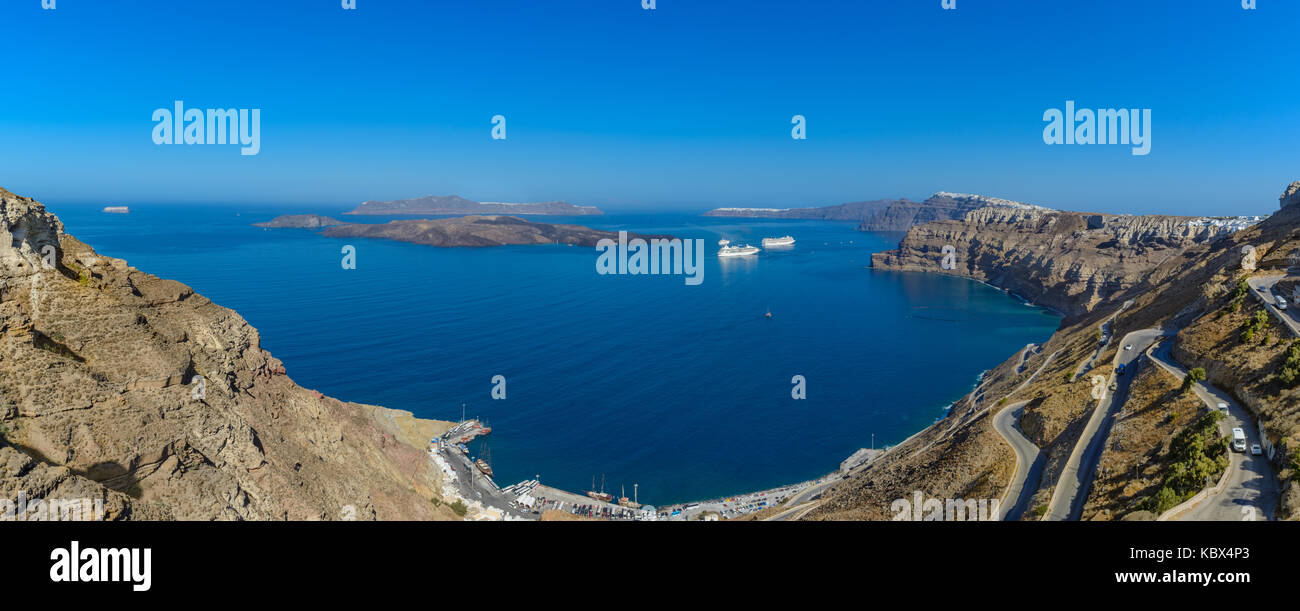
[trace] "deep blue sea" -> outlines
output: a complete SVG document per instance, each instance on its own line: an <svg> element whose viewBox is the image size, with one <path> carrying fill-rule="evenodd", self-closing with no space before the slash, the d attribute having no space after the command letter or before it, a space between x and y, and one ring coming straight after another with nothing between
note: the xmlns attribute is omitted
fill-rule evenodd
<svg viewBox="0 0 1300 611"><path fill-rule="evenodd" d="M581 492L604 473L609 491L640 484L640 501L660 505L756 490L821 476L860 447L897 443L943 415L945 407L971 389L980 374L1031 342L1044 341L1058 325L1058 316L973 281L934 275L869 270L869 254L895 246L899 236L860 233L849 223L721 219L684 214L535 217L540 220L708 239L703 284L687 287L680 276L598 276L592 248L553 246L446 249L377 240L325 238L306 230L253 228L250 224L288 213L318 213L353 222L387 222L385 217L343 217L341 207L131 205L130 215L102 214L96 206L47 204L70 232L103 254L124 259L141 270L188 284L212 300L237 311L261 332L263 347L282 360L295 382L341 399L408 410L422 417L457 420L465 402L468 416L489 420L491 461L502 485L537 476L545 484ZM791 251L767 251L746 260L720 260L713 254L720 237L757 245L762 237L787 234L799 240ZM357 270L341 269L342 245L357 247ZM493 375L506 376L506 400L490 399ZM806 400L790 398L794 375L806 377Z"/></svg>

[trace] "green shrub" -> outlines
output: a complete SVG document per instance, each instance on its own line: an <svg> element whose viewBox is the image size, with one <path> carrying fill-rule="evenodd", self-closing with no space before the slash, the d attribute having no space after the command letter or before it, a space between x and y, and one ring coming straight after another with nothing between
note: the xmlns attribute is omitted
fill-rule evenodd
<svg viewBox="0 0 1300 611"><path fill-rule="evenodd" d="M1184 392L1190 391L1195 384L1206 379L1206 373L1203 367L1195 367L1188 372L1184 379L1181 389Z"/></svg>
<svg viewBox="0 0 1300 611"><path fill-rule="evenodd" d="M1233 295L1228 304L1227 309L1234 313L1239 311L1249 290L1247 282L1244 278L1239 281L1234 290Z"/></svg>
<svg viewBox="0 0 1300 611"><path fill-rule="evenodd" d="M1242 343L1248 343L1253 341L1257 334L1268 328L1268 315L1266 311L1261 310L1256 312L1244 323L1241 338Z"/></svg>
<svg viewBox="0 0 1300 611"><path fill-rule="evenodd" d="M1284 386L1293 387L1300 383L1300 341L1292 341L1288 347L1285 356L1279 375L1279 379Z"/></svg>
<svg viewBox="0 0 1300 611"><path fill-rule="evenodd" d="M1147 509L1158 515L1173 508L1181 502L1179 495L1166 485L1160 489L1155 495L1147 499Z"/></svg>
<svg viewBox="0 0 1300 611"><path fill-rule="evenodd" d="M448 505L458 516L464 517L467 513L468 509L460 499Z"/></svg>

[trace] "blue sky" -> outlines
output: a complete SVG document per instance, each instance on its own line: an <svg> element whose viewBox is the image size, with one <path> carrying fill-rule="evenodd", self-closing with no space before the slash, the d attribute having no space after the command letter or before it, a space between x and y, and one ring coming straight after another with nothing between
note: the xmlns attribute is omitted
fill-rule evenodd
<svg viewBox="0 0 1300 611"><path fill-rule="evenodd" d="M1300 177L1300 46L1294 44L1300 1L1259 0L1256 11L1241 10L1239 0L958 0L957 10L942 11L939 0L779 2L768 0L658 0L655 11L642 10L639 0L357 0L357 11L343 11L338 0L57 0L56 10L41 10L41 0L4 0L1 4L0 186L50 202L258 202L347 204L366 200L453 193L485 201L563 200L615 210L699 210L715 206L806 206L888 197L922 198L937 190L974 192L1076 210L1181 214L1255 214L1271 212L1284 185ZM1135 157L1126 146L1047 146L1042 139L1042 113L1068 100L1082 107L1151 108L1153 117L1151 154ZM155 146L151 113L179 99L194 108L261 108L261 153L242 157L234 146ZM808 140L790 139L791 116L807 116ZM491 140L491 116L507 118L507 140Z"/></svg>

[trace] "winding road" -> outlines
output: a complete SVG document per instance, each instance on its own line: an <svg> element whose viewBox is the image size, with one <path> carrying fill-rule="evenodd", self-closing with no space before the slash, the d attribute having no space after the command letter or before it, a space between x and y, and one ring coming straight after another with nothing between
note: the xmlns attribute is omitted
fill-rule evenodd
<svg viewBox="0 0 1300 611"><path fill-rule="evenodd" d="M1128 333L1122 340L1113 362L1113 366L1124 365L1127 372L1119 377L1112 373L1111 380L1117 381L1117 389L1113 393L1103 388L1103 394L1060 475L1043 519L1052 521L1078 520L1096 472L1096 467L1119 408L1127 397L1130 385L1136 371L1133 366L1163 332L1157 329L1146 329ZM1123 347L1131 344L1134 348L1128 351Z"/></svg>
<svg viewBox="0 0 1300 611"><path fill-rule="evenodd" d="M1279 498L1279 485L1266 456L1251 456L1248 451L1241 453L1230 451L1229 476L1224 488L1190 507L1179 506L1161 516L1160 520L1205 521L1272 520ZM1228 405L1228 414L1220 423L1220 432L1230 436L1232 427L1241 427L1246 434L1248 444L1260 443L1257 430L1248 411L1228 394L1216 387L1198 383L1193 389L1198 397L1213 411L1220 402ZM1188 373L1171 355L1172 342L1162 341L1149 352L1151 359L1181 382Z"/></svg>
<svg viewBox="0 0 1300 611"><path fill-rule="evenodd" d="M1024 484L1028 481L1036 481L1040 478L1045 460L1038 447L1019 430L1018 422L1027 400L1008 405L996 414L993 421L995 429L1014 450L1017 458L1016 471L1001 500L1000 507L1007 507L1008 502L1015 503L1010 508L1002 512L1002 520L1007 521L1018 521L1026 510L1036 488L1026 489Z"/></svg>
<svg viewBox="0 0 1300 611"><path fill-rule="evenodd" d="M1276 305L1276 300L1273 294L1273 289L1277 282L1285 278L1285 275L1263 276L1251 277L1247 279L1248 286L1256 296L1273 315L1288 328L1294 336L1300 337L1300 312L1296 309L1279 310Z"/></svg>

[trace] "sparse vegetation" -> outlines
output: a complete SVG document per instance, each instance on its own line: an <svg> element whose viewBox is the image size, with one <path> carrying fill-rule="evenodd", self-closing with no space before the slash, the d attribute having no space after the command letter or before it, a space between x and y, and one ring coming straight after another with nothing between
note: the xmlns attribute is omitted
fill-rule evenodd
<svg viewBox="0 0 1300 611"><path fill-rule="evenodd" d="M1040 517L1046 514L1048 508L1048 504L1042 504L1037 506L1033 509L1033 513L1037 516Z"/></svg>
<svg viewBox="0 0 1300 611"><path fill-rule="evenodd" d="M450 509L454 512L459 516L463 517L468 513L468 509L465 505L461 500L458 500L448 505Z"/></svg>
<svg viewBox="0 0 1300 611"><path fill-rule="evenodd" d="M1145 501L1144 508L1158 514L1167 511L1215 481L1228 466L1228 441L1218 431L1218 422L1223 416L1219 411L1212 411L1175 435L1166 456L1168 466L1160 489Z"/></svg>
<svg viewBox="0 0 1300 611"><path fill-rule="evenodd" d="M1257 334L1261 333L1268 328L1268 313L1262 310L1258 310L1247 321L1244 325L1243 330L1240 336L1242 343L1249 343L1254 340Z"/></svg>
<svg viewBox="0 0 1300 611"><path fill-rule="evenodd" d="M1300 341L1292 341L1286 351L1283 364L1279 373L1279 379L1282 384L1287 387L1295 387L1300 381Z"/></svg>
<svg viewBox="0 0 1300 611"><path fill-rule="evenodd" d="M1249 290L1246 278L1239 281L1227 306L1228 311L1235 313L1239 311Z"/></svg>

